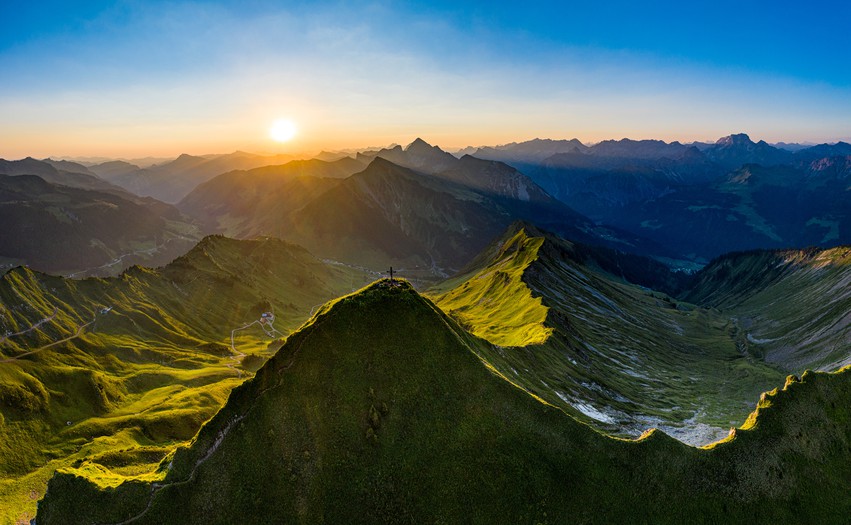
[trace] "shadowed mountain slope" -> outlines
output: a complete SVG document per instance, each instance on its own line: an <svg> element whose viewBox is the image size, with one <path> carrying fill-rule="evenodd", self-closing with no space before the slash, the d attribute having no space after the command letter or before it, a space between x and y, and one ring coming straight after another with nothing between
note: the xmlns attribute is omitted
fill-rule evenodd
<svg viewBox="0 0 851 525"><path fill-rule="evenodd" d="M795 153L770 146L763 141L754 142L745 134L734 134L699 149L692 145L649 140L604 141L589 148L560 152L539 160L532 160L518 152L515 158L510 157L511 147L503 150L498 158L521 170L550 194L591 219L663 245L676 254L677 259L705 262L726 252L760 248L773 249L814 245L828 247L851 242L848 199L851 148L846 143L826 144L801 149ZM489 150L479 150L485 159Z"/></svg>
<svg viewBox="0 0 851 525"><path fill-rule="evenodd" d="M315 160L295 162L284 166L224 174L197 188L179 204L180 209L202 222L209 231L222 231L235 236L274 235L296 242L321 256L372 268L403 267L412 278L433 279L446 276L469 262L472 257L514 220L525 219L576 239L614 246L627 250L661 251L658 246L616 230L598 225L552 197L525 175L505 164L466 156L459 159L419 140L393 155L360 156L360 160L371 159L369 165L358 171L359 162L348 158L331 163ZM413 168L391 162L387 156ZM344 179L327 179L352 174Z"/></svg>
<svg viewBox="0 0 851 525"><path fill-rule="evenodd" d="M236 170L246 170L264 166L278 165L293 159L287 155L264 156L238 151L227 155L195 156L184 154L170 162L132 171L117 169L108 169L98 170L105 179L139 196L150 196L168 203L177 203L196 187L220 174Z"/></svg>
<svg viewBox="0 0 851 525"><path fill-rule="evenodd" d="M553 523L682 522L695 520L767 523L790 520L838 523L851 511L845 493L851 472L847 459L849 444L848 401L851 397L850 374L809 374L762 398L759 411L734 438L709 450L692 449L656 431L637 442L607 438L536 399L491 372L477 356L489 345L471 336L403 282L391 287L386 281L333 303L293 336L254 378L233 391L225 407L201 430L189 448L179 450L163 468L157 484L141 481L100 487L87 480L86 468L63 470L52 479L45 499L39 505L38 523L232 523L246 519L278 523Z"/></svg>
<svg viewBox="0 0 851 525"><path fill-rule="evenodd" d="M718 258L696 275L695 280L683 298L691 302L732 312L746 332L745 344L749 352L763 356L767 362L774 363L791 372L797 372L805 368L832 370L851 363L851 252L851 247L843 246L825 250L814 249L800 250L760 251L732 254Z"/></svg>
<svg viewBox="0 0 851 525"><path fill-rule="evenodd" d="M114 194L126 199L133 200L136 196L119 187L101 179L82 165L66 161L54 161L47 159L43 161L28 157L27 158L15 161L0 159L0 175L16 176L21 175L35 175L50 183L88 190L96 190Z"/></svg>
<svg viewBox="0 0 851 525"><path fill-rule="evenodd" d="M31 175L8 176L0 175L0 257L5 266L24 264L43 271L67 273L86 270L104 273L119 271L134 261L162 265L188 249L199 239L198 231L174 207L155 201L129 196L125 198L115 193L82 189L47 182L39 177Z"/></svg>
<svg viewBox="0 0 851 525"><path fill-rule="evenodd" d="M437 146L433 146L418 138L404 148L399 146L383 149L377 152L358 153L357 159L366 165L376 158L381 158L401 166L425 173L435 174L451 168L457 164L457 159L452 155L444 151Z"/></svg>
<svg viewBox="0 0 851 525"><path fill-rule="evenodd" d="M372 267L383 267L388 264L411 271L424 271L445 276L462 267L513 221L519 219L529 220L565 235L589 242L606 243L624 248L634 248L640 241L613 230L596 224L549 196L526 177L504 164L467 157L456 161L453 169L433 175L416 172L378 157L363 171L344 180L294 213L292 239L317 253L336 259Z"/></svg>

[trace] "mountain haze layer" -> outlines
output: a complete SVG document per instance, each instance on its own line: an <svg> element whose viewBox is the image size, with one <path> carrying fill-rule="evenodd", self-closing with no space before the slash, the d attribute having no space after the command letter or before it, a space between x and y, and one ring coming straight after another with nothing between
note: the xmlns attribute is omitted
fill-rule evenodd
<svg viewBox="0 0 851 525"><path fill-rule="evenodd" d="M825 247L851 243L848 198L848 157L851 153L851 146L843 142L802 148L793 153L762 142L754 142L745 134L733 134L710 145L688 145L649 140L604 141L587 148L560 142L549 157L531 155L542 143L538 140L496 148L479 148L477 156L506 162L528 175L552 195L593 220L627 231L665 246L676 254L675 258L693 260L703 263L726 252L759 248L805 247L811 245Z"/></svg>
<svg viewBox="0 0 851 525"><path fill-rule="evenodd" d="M131 263L144 261L150 264L163 264L192 247L200 236L198 230L174 207L158 202L115 193L53 184L35 175L0 176L0 248L0 269L25 264L36 269L66 274L74 272L101 274L116 273Z"/></svg>
<svg viewBox="0 0 851 525"><path fill-rule="evenodd" d="M213 231L223 231L237 236L278 235L304 246L323 257L374 268L392 266L406 270L412 278L445 277L469 262L473 257L515 219L530 220L569 237L632 250L660 250L654 243L642 243L640 238L595 223L553 198L526 176L508 165L467 156L459 159L419 139L407 147L384 150L371 157L362 155L358 158L370 164L344 178L328 180L327 174L338 177L357 168L356 160L344 159L331 163L315 160L289 164L283 167L222 175L196 189L178 206Z"/></svg>
<svg viewBox="0 0 851 525"><path fill-rule="evenodd" d="M140 196L150 196L167 203L177 203L198 185L207 181L218 175L235 170L245 170L265 166L281 164L293 159L289 155L266 156L237 151L233 153L224 155L196 156L184 154L169 162L133 170L133 165L118 165L111 163L91 167L90 170L112 183Z"/></svg>

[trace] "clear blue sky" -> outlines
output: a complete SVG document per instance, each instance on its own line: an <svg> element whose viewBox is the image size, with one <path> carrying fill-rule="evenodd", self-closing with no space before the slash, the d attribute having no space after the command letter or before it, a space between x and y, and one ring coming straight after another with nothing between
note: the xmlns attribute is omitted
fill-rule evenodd
<svg viewBox="0 0 851 525"><path fill-rule="evenodd" d="M98 1L36 2L5 0L0 5L0 156L172 154L286 148L303 150L404 142L418 136L447 147L505 142L541 136L589 141L623 137L705 141L740 130L770 141L831 141L851 138L851 3L839 2L447 2L221 2ZM272 120L286 117L298 122L299 139L283 147L270 143L266 131Z"/></svg>

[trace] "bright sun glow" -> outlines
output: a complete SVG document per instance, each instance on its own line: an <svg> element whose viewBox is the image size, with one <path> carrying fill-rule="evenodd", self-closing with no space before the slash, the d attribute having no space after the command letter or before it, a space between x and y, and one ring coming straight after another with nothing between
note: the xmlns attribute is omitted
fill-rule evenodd
<svg viewBox="0 0 851 525"><path fill-rule="evenodd" d="M279 119L273 123L269 131L270 137L277 142L287 142L294 138L297 132L296 124L292 120L286 119Z"/></svg>

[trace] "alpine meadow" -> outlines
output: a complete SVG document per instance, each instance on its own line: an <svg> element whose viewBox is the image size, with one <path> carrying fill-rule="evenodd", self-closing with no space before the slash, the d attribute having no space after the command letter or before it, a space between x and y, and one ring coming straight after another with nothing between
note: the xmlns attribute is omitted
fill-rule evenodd
<svg viewBox="0 0 851 525"><path fill-rule="evenodd" d="M711 6L673 2L362 2L50 0L0 4L0 294L0 525L345 524L848 524L851 511L851 82L849 5L833 2L715 2Z"/></svg>

